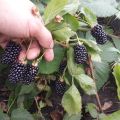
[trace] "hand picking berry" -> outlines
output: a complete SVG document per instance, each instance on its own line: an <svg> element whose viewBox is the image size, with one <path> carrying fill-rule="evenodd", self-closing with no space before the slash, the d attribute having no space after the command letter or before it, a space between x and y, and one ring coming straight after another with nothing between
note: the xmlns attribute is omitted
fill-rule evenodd
<svg viewBox="0 0 120 120"><path fill-rule="evenodd" d="M95 38L97 43L103 45L101 44L105 44L108 40L107 39L107 35L104 31L102 26L98 24L94 26L91 30L91 35Z"/></svg>
<svg viewBox="0 0 120 120"><path fill-rule="evenodd" d="M17 58L19 56L20 52L22 49L20 45L12 41L9 41L9 42L6 47L4 53L1 55L0 62L4 64L10 64L14 62Z"/></svg>
<svg viewBox="0 0 120 120"><path fill-rule="evenodd" d="M32 66L34 65L27 64L26 69L27 67L26 72L24 75L24 81L23 79L22 83L27 84L29 84L34 81L36 76L38 72L38 67L36 66Z"/></svg>
<svg viewBox="0 0 120 120"><path fill-rule="evenodd" d="M17 62L14 62L11 66L10 72L8 76L8 80L12 83L19 83L19 82L23 81L25 72L26 72L26 64L21 63Z"/></svg>
<svg viewBox="0 0 120 120"><path fill-rule="evenodd" d="M65 92L66 85L64 81L62 81L59 79L55 81L55 90L56 94L60 95L58 96L63 96L63 95Z"/></svg>
<svg viewBox="0 0 120 120"><path fill-rule="evenodd" d="M75 63L79 64L83 64L86 63L87 59L88 59L88 55L86 47L83 45L78 44L74 46L74 57Z"/></svg>

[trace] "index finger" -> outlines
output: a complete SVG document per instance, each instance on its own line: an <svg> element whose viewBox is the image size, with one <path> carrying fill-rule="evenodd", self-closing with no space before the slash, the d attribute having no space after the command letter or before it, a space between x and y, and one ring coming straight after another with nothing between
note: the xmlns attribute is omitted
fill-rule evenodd
<svg viewBox="0 0 120 120"><path fill-rule="evenodd" d="M39 18L35 18L35 21L31 22L30 25L30 32L31 36L36 38L41 46L45 48L53 48L54 44L52 37L52 36L49 30L44 26Z"/></svg>

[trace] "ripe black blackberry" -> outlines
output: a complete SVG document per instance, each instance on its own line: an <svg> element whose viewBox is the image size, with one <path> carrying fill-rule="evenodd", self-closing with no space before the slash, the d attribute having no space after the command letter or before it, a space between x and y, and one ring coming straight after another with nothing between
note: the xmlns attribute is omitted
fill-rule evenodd
<svg viewBox="0 0 120 120"><path fill-rule="evenodd" d="M60 95L58 96L63 96L63 95L65 92L66 85L65 82L64 82L59 79L55 81L55 90L56 94Z"/></svg>
<svg viewBox="0 0 120 120"><path fill-rule="evenodd" d="M23 81L25 72L26 72L26 65L18 62L14 62L11 66L10 72L8 76L8 80L12 83L18 83Z"/></svg>
<svg viewBox="0 0 120 120"><path fill-rule="evenodd" d="M75 63L79 64L83 64L86 63L87 59L88 59L88 55L86 47L84 45L80 45L78 44L74 46L74 57Z"/></svg>
<svg viewBox="0 0 120 120"><path fill-rule="evenodd" d="M105 44L107 41L107 35L104 31L102 26L98 24L94 26L91 30L91 35L95 38L97 43L103 45L101 44Z"/></svg>
<svg viewBox="0 0 120 120"><path fill-rule="evenodd" d="M67 60L63 60L60 64L59 69L59 73L62 75L66 66L67 66Z"/></svg>
<svg viewBox="0 0 120 120"><path fill-rule="evenodd" d="M12 41L9 41L9 42L6 47L2 55L1 54L0 62L4 64L10 64L14 62L17 58L19 56L20 52L22 49L20 45Z"/></svg>
<svg viewBox="0 0 120 120"><path fill-rule="evenodd" d="M36 66L32 66L34 65L27 64L26 69L26 73L24 74L24 78L22 82L22 83L27 84L29 84L34 81L36 76L38 72L38 67Z"/></svg>

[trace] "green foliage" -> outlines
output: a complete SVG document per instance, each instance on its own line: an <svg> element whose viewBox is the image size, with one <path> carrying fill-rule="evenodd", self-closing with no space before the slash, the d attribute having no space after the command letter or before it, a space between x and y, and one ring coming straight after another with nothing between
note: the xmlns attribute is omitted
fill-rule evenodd
<svg viewBox="0 0 120 120"><path fill-rule="evenodd" d="M100 119L101 120L119 120L120 118L120 110L118 111L113 113Z"/></svg>
<svg viewBox="0 0 120 120"><path fill-rule="evenodd" d="M78 114L80 111L81 113L82 106L81 97L79 92L75 85L73 84L65 93L62 99L62 105L66 111L69 115Z"/></svg>
<svg viewBox="0 0 120 120"><path fill-rule="evenodd" d="M104 45L100 45L96 44L95 40L92 36L90 31L93 26L97 23L97 17L107 17L111 16L115 14L119 15L117 7L119 9L118 3L114 0L32 0L37 6L40 10L42 16L44 20L46 26L51 33L55 44L54 51L55 57L52 62L48 62L43 59L39 61L39 72L34 83L27 85L18 84L14 85L6 81L6 85L10 92L10 96L9 97L7 107L8 105L8 110L6 114L0 111L0 120L26 120L43 119L43 117L40 110L47 105L53 106L48 96L53 95L52 89L50 85L50 82L55 80L59 77L66 82L66 91L62 98L62 102L61 103L66 113L62 120L80 120L82 116L82 96L80 93L81 87L85 93L82 94L95 95L97 92L96 88L99 90L105 83L108 80L110 71L111 71L109 64L118 61L120 58L120 40L115 35L111 35L113 38L113 42L108 42ZM73 46L78 43L84 44L86 48L89 55L89 59L86 64L76 64L74 60L74 53ZM114 118L119 119L119 111L107 116L97 112L95 104L89 102L86 107L86 112L89 112L92 117L96 119L99 116L101 116L101 120L113 120ZM119 83L120 75L120 62L114 65L113 74L116 80L118 97L120 100L120 81ZM37 86L45 86L42 90L46 92L46 95L43 97L40 96L38 101L34 101L39 111L33 114L28 112L35 99L38 94L42 94L41 89ZM67 65L62 75L59 72L59 66L62 60L67 60ZM9 70L8 66L0 64L0 72L8 72ZM110 28L106 27L107 34L113 34L113 32ZM61 20L57 22L56 17L58 14ZM41 76L45 76L45 80L41 80ZM89 68L90 73L85 69ZM95 80L91 79L91 74ZM1 54L1 48L0 50L0 56Z"/></svg>
<svg viewBox="0 0 120 120"><path fill-rule="evenodd" d="M74 77L78 80L77 81L81 87L85 92L86 93L89 95L95 95L97 91L96 92L96 88L95 81L93 79L88 76L84 74L79 75Z"/></svg>
<svg viewBox="0 0 120 120"><path fill-rule="evenodd" d="M67 41L70 37L74 35L74 33L69 27L65 27L59 30L53 31L52 33L55 39L59 41Z"/></svg>
<svg viewBox="0 0 120 120"><path fill-rule="evenodd" d="M84 2L85 6L86 6L90 9L91 9L92 12L95 13L96 16L99 17L108 17L113 15L117 13L119 11L116 9L116 5L114 7L113 3L113 2L111 2L107 0L108 1L102 0L94 0L91 2ZM114 4L118 4L116 3L114 3Z"/></svg>
<svg viewBox="0 0 120 120"><path fill-rule="evenodd" d="M117 63L114 67L113 71L113 75L114 75L117 87L117 94L120 101L120 63Z"/></svg>
<svg viewBox="0 0 120 120"><path fill-rule="evenodd" d="M96 17L94 13L93 15L93 11L92 13L90 9L86 7L82 7L81 10L81 11L84 16L84 18L88 25L91 27L95 24L97 23L97 17Z"/></svg>
<svg viewBox="0 0 120 120"><path fill-rule="evenodd" d="M39 73L46 74L50 74L54 72L58 71L58 70L60 63L64 56L65 50L65 49L58 45L54 47L54 52L55 56L53 61L52 62L48 62L43 59L40 61L39 66Z"/></svg>
<svg viewBox="0 0 120 120"><path fill-rule="evenodd" d="M44 17L45 24L48 24L53 18L54 20L54 17L60 13L64 8L68 1L69 0L51 0L46 9L45 8Z"/></svg>
<svg viewBox="0 0 120 120"><path fill-rule="evenodd" d="M66 113L63 119L64 120L80 120L82 115L80 114L82 113L80 113L73 115L70 116Z"/></svg>
<svg viewBox="0 0 120 120"><path fill-rule="evenodd" d="M73 15L73 13L74 15L76 11L77 11L80 4L79 0L68 0L67 6L66 4L62 12L60 13L63 15L67 13L69 13Z"/></svg>
<svg viewBox="0 0 120 120"><path fill-rule="evenodd" d="M11 120L34 120L34 119L30 113L26 110L22 108L18 108L14 110L11 115Z"/></svg>
<svg viewBox="0 0 120 120"><path fill-rule="evenodd" d="M70 14L67 14L63 16L65 23L67 23L72 30L75 31L79 28L79 21L76 19L78 18L76 18Z"/></svg>
<svg viewBox="0 0 120 120"><path fill-rule="evenodd" d="M108 63L103 62L105 63L101 62L93 62L94 68L94 73L96 80L97 89L99 90L105 83L108 79L109 77L110 69Z"/></svg>
<svg viewBox="0 0 120 120"><path fill-rule="evenodd" d="M0 120L10 120L10 119L7 114L3 113L0 109Z"/></svg>
<svg viewBox="0 0 120 120"><path fill-rule="evenodd" d="M92 103L88 103L86 108L87 110L93 118L97 118L98 117L98 113L96 107L96 105Z"/></svg>

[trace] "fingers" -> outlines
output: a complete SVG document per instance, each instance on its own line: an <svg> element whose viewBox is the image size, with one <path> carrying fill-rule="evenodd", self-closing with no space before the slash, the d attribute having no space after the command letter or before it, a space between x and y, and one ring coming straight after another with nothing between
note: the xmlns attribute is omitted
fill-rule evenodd
<svg viewBox="0 0 120 120"><path fill-rule="evenodd" d="M34 18L33 23L31 20L29 24L30 36L35 37L38 41L40 45L44 48L53 48L54 45L51 33L47 30L47 29L42 23L40 19L36 18Z"/></svg>
<svg viewBox="0 0 120 120"><path fill-rule="evenodd" d="M47 59L45 60L49 62L53 60L54 58L54 54L53 49L46 49L45 53L44 54L44 58Z"/></svg>
<svg viewBox="0 0 120 120"><path fill-rule="evenodd" d="M28 52L26 53L27 55L27 59L32 60L38 57L40 53L40 46L39 46L37 41L33 41L33 42L30 47ZM44 55L44 57L48 62L53 60L54 56L53 49L46 49Z"/></svg>
<svg viewBox="0 0 120 120"><path fill-rule="evenodd" d="M40 48L38 42L37 41L33 41L29 49L26 54L27 54L27 59L32 60L39 56L40 52Z"/></svg>
<svg viewBox="0 0 120 120"><path fill-rule="evenodd" d="M9 38L9 37L2 34L0 34L0 46L3 48L5 48L8 42Z"/></svg>

